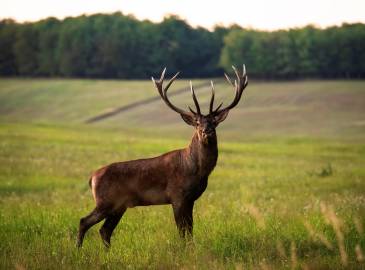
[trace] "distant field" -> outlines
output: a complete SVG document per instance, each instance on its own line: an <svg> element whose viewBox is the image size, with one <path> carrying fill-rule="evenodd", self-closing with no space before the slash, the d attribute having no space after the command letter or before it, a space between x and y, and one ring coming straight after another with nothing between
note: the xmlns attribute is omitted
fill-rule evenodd
<svg viewBox="0 0 365 270"><path fill-rule="evenodd" d="M53 123L81 124L91 117L96 115L130 103L148 98L158 94L151 81L124 81L102 80L65 80L47 79L43 80L35 79L23 79L19 80L9 79L2 79L0 82L0 110L1 116L4 120L19 121L23 121L27 120L32 122ZM173 91L186 85L184 82L177 81L171 91ZM198 83L201 81L193 81Z"/></svg>
<svg viewBox="0 0 365 270"><path fill-rule="evenodd" d="M253 81L245 91L242 101L230 114L229 120L225 121L218 130L223 137L239 140L243 140L249 137L266 136L286 136L353 137L362 136L365 132L365 81L318 81L276 82L266 83ZM150 81L61 80L41 80L25 79L21 80L3 79L0 82L0 120L8 122L22 122L69 125L82 125L88 119L92 117L124 105L159 95ZM91 125L97 127L136 131L140 129L143 134L148 131L156 133L162 131L170 136L184 138L191 133L191 129L183 124L177 114L172 112L161 101L157 101L146 106L142 106ZM187 81L177 81L169 91L174 91L186 86L186 94L175 96L171 99L183 108L192 103ZM230 102L234 94L232 88L225 82L216 85L217 101ZM210 88L203 88L196 92L205 110L207 110L210 96ZM193 81L197 85L202 81Z"/></svg>
<svg viewBox="0 0 365 270"><path fill-rule="evenodd" d="M194 243L183 244L178 238L170 206L147 207L128 210L115 232L110 251L104 251L96 226L87 234L84 247L79 251L74 247L79 218L87 213L94 206L87 182L89 174L95 169L113 161L153 156L188 144L192 130L183 123L179 116L165 108L163 101L140 107L93 124L84 124L88 118L123 105L157 95L150 81L125 81L0 79L0 269L90 269L135 269L224 269L364 269L365 265L361 258L365 253L365 81L251 82L238 108L234 109L218 131L220 138L220 154L218 164L209 181L208 189L197 202L195 212ZM232 89L223 84L217 84L217 98L229 102L233 94ZM188 89L186 94L174 97L174 101L181 106L191 101ZM206 109L209 96L209 88L200 90L198 94ZM187 82L178 81L171 91L187 86Z"/></svg>

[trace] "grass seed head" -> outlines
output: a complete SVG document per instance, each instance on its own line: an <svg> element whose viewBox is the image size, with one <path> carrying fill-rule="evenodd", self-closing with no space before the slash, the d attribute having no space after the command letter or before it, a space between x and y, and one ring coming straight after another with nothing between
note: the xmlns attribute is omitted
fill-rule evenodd
<svg viewBox="0 0 365 270"><path fill-rule="evenodd" d="M297 267L298 263L296 250L296 246L294 242L292 240L290 249L291 261L291 269L295 269Z"/></svg>
<svg viewBox="0 0 365 270"><path fill-rule="evenodd" d="M265 227L265 222L263 217L258 208L251 204L246 205L248 212L255 220L260 228L264 229Z"/></svg>
<svg viewBox="0 0 365 270"><path fill-rule="evenodd" d="M358 262L364 262L365 258L360 245L358 243L355 248L356 257Z"/></svg>
<svg viewBox="0 0 365 270"><path fill-rule="evenodd" d="M283 244L280 240L277 240L276 244L276 248L278 253L281 258L287 258L287 257L284 245Z"/></svg>
<svg viewBox="0 0 365 270"><path fill-rule="evenodd" d="M360 234L358 235L363 235L364 233L363 225L362 224L361 220L357 217L355 217L354 220L355 227L357 231Z"/></svg>
<svg viewBox="0 0 365 270"><path fill-rule="evenodd" d="M333 250L333 246L329 240L325 237L325 235L319 232L316 232L309 222L305 221L304 220L304 224L310 236L313 240L321 242L324 246L325 245L328 249Z"/></svg>

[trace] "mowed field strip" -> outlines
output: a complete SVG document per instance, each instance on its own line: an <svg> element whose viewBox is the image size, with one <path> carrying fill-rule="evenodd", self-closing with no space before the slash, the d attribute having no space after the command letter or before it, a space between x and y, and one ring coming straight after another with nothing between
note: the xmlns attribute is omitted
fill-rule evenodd
<svg viewBox="0 0 365 270"><path fill-rule="evenodd" d="M251 81L244 93L241 102L229 115L229 120L224 122L219 128L219 134L239 140L254 136L290 136L349 137L361 136L365 130L364 114L365 112L364 81L311 81L289 82L259 82ZM121 107L158 97L158 93L151 81L71 80L41 80L25 79L21 80L4 79L0 81L0 120L8 122L17 122L70 125L81 126L91 118L116 110ZM166 107L162 100L156 100L145 106L141 105L93 124L91 126L123 130L131 128L136 133L140 127L143 133L147 131L158 132L159 130L170 131L169 136L177 136L183 138L191 133L191 129L181 122L181 118ZM170 88L172 95L171 100L179 106L185 108L192 103L189 87L189 82L185 80L178 80ZM231 86L224 82L216 85L216 104L220 101L227 103L232 100L234 92ZM210 96L210 87L203 87L197 91L198 97L206 113ZM174 96L174 91L178 91L185 87L187 91ZM205 82L196 79L192 84L199 85Z"/></svg>
<svg viewBox="0 0 365 270"><path fill-rule="evenodd" d="M110 162L155 156L174 149L185 147L189 142L192 131L177 114L168 109L161 100L131 109L91 124L86 124L87 119L132 103L155 97L159 94L150 81L23 79L0 79L0 269L87 269L182 269L235 269L359 269L364 268L365 236L365 81L338 81L250 82L238 107L231 111L227 120L218 127L219 151L218 165L210 177L207 190L197 202L194 214L194 242L182 243L177 234L170 206L139 207L127 210L112 239L112 249L105 251L98 235L99 224L90 230L80 251L75 248L75 244L79 218L87 214L94 205L87 181L92 171ZM171 93L186 86L186 93L170 97L181 108L192 104L188 81L179 80L171 86ZM227 84L221 83L216 86L217 101L230 102L235 91ZM196 92L203 108L207 112L211 88L207 87ZM194 80L193 84L200 85L205 80Z"/></svg>

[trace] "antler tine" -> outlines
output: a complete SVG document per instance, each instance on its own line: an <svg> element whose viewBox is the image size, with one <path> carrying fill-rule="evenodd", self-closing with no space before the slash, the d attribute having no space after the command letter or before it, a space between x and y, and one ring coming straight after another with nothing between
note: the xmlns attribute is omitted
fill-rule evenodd
<svg viewBox="0 0 365 270"><path fill-rule="evenodd" d="M223 102L220 103L215 110L213 109L214 107L215 91L213 81L211 81L211 88L212 94L211 98L210 105L209 113L211 114L217 112L223 104Z"/></svg>
<svg viewBox="0 0 365 270"><path fill-rule="evenodd" d="M166 67L165 67L162 72L160 78L159 82L160 80L161 84L163 82L166 70Z"/></svg>
<svg viewBox="0 0 365 270"><path fill-rule="evenodd" d="M164 98L164 94L162 90L162 87L165 74L166 70L166 67L165 67L162 72L159 80L157 81L155 80L153 76L151 78L161 97Z"/></svg>
<svg viewBox="0 0 365 270"><path fill-rule="evenodd" d="M223 104L223 102L221 102L217 107L214 112L216 112L220 109Z"/></svg>
<svg viewBox="0 0 365 270"><path fill-rule="evenodd" d="M229 76L225 73L224 74L226 79L233 87L234 85L231 80Z"/></svg>
<svg viewBox="0 0 365 270"><path fill-rule="evenodd" d="M247 85L248 83L248 78L247 78L245 65L243 65L242 75L241 76L237 69L233 66L232 67L235 73L237 79L234 81L234 85L227 74L224 74L228 82L234 87L235 91L235 96L231 104L226 107L222 109L218 109L220 108L222 104L212 113L216 114L220 112L220 111L227 110L231 109L237 105L242 95L243 91Z"/></svg>
<svg viewBox="0 0 365 270"><path fill-rule="evenodd" d="M151 77L152 81L153 81L154 85L158 91L161 97L163 98L163 95L161 87L159 87L159 83L153 78L155 77Z"/></svg>
<svg viewBox="0 0 365 270"><path fill-rule="evenodd" d="M214 103L215 93L213 81L211 81L211 97L209 111L210 115L213 111Z"/></svg>
<svg viewBox="0 0 365 270"><path fill-rule="evenodd" d="M192 81L190 81L190 87L193 99L197 112L198 115L201 115L200 108L198 101L196 97L192 83ZM188 108L193 112L190 107Z"/></svg>
<svg viewBox="0 0 365 270"><path fill-rule="evenodd" d="M243 82L244 88L248 85L248 76L247 76L245 64L243 64L243 72L242 76L244 79L244 84Z"/></svg>
<svg viewBox="0 0 365 270"><path fill-rule="evenodd" d="M173 82L177 77L179 74L179 72L178 72L172 77L164 88L163 87L163 82L166 70L166 68L163 69L165 70L163 70L159 81L156 81L152 76L152 80L160 95L165 104L173 110L181 114L186 115L191 115L190 113L183 110L173 105L169 100L166 93L167 93L167 91Z"/></svg>
<svg viewBox="0 0 365 270"><path fill-rule="evenodd" d="M234 71L238 80L240 80L240 76L236 68L232 65L232 68Z"/></svg>
<svg viewBox="0 0 365 270"><path fill-rule="evenodd" d="M166 93L169 88L175 79L176 79L180 72L177 72L169 81L166 86L165 85L164 92L163 92L165 99L166 97Z"/></svg>

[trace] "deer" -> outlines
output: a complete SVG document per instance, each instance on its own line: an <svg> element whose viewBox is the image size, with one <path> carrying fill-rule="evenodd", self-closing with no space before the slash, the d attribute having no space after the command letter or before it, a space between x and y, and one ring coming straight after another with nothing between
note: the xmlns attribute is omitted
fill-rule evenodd
<svg viewBox="0 0 365 270"><path fill-rule="evenodd" d="M244 64L242 74L232 65L236 78L233 83L228 75L224 74L228 82L235 90L234 100L227 107L222 107L223 102L214 109L215 89L211 80L211 95L208 115L202 114L193 86L190 80L190 89L195 106L195 110L188 106L189 111L179 108L171 103L167 95L167 91L179 74L177 73L163 86L166 68L162 72L160 79L156 81L152 76L152 81L163 101L170 109L178 113L187 124L194 127L194 132L190 143L186 148L172 151L156 157L113 163L97 170L90 176L89 183L96 206L90 214L80 219L77 241L77 247L81 247L86 232L94 225L105 219L104 223L99 231L100 235L105 246L109 248L113 231L128 208L139 206L162 205L171 204L176 225L180 236L184 239L193 236L193 208L195 202L207 188L208 178L216 165L218 157L218 150L216 130L217 125L225 120L230 110L238 104L244 90L248 84L248 79Z"/></svg>

